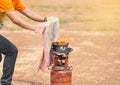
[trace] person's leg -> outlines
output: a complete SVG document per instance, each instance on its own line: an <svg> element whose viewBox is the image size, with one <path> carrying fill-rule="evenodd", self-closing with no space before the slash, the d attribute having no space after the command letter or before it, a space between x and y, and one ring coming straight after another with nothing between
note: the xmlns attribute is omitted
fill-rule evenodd
<svg viewBox="0 0 120 85"><path fill-rule="evenodd" d="M3 74L1 78L1 85L11 85L12 79L13 74L16 60L18 52L18 49L8 40L1 35L0 36L0 53L4 54L5 55L3 67Z"/></svg>
<svg viewBox="0 0 120 85"><path fill-rule="evenodd" d="M2 60L2 56L0 52L0 63Z"/></svg>

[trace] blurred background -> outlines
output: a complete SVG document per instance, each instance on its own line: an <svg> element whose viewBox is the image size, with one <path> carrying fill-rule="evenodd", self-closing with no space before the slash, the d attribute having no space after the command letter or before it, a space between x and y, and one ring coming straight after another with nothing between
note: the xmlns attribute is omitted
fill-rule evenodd
<svg viewBox="0 0 120 85"><path fill-rule="evenodd" d="M119 25L120 16L119 18L120 12L120 1L118 0L103 0L105 1L97 0L64 0L59 1L57 0L42 0L38 1L30 0L23 0L27 7L34 11L43 16L55 16L60 18L61 27L62 26L70 25L72 29L80 29L81 31L85 30L86 31L118 31L120 30ZM29 19L25 18L24 18L25 20L30 22Z"/></svg>
<svg viewBox="0 0 120 85"><path fill-rule="evenodd" d="M120 0L36 0L38 1L32 0L23 0L23 1L27 7L34 11L42 16L47 16L45 17L53 16L58 17L60 20L60 31L61 37L65 37L69 39L70 46L74 49L74 51L70 53L69 60L69 64L74 67L73 72L73 82L72 80L73 85L120 85L120 31ZM47 71L44 73L40 71L37 71L37 67L42 53L42 42L41 35L36 35L33 33L29 31L23 29L19 27L14 24L8 19L5 21L6 25L5 29L0 30L1 34L5 36L14 43L18 47L19 51L18 59L17 59L14 77L12 82L16 85L49 85L50 81L50 71ZM34 25L38 24L40 23L36 22L30 20L19 13L17 12L20 17L27 22L28 22ZM0 68L2 69L3 61L1 65L0 63ZM2 74L2 70L1 70L0 74Z"/></svg>

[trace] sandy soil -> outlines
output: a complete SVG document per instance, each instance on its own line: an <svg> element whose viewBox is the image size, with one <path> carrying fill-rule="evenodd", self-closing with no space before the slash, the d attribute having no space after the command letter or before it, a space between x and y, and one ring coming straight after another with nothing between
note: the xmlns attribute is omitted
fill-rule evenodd
<svg viewBox="0 0 120 85"><path fill-rule="evenodd" d="M120 34L119 32L95 32L75 31L70 31L64 32L67 30L63 30L62 34L67 37L70 38L70 48L71 46L74 50L74 51L70 53L69 58L70 62L68 64L74 68L72 72L73 73L72 80L73 85L119 85L120 83L120 56L120 42L119 38ZM45 84L49 85L50 77L50 72L49 70L44 73L40 71L37 71L37 68L38 64L41 54L42 48L41 37L40 35L36 35L31 32L26 31L22 32L9 32L3 31L2 34L3 35L13 42L18 48L19 50L19 54L17 59L15 72L13 80L13 83L16 85L45 85ZM1 70L2 68L2 62L0 65ZM1 71L0 74L2 74ZM69 32L69 36L68 34ZM79 36L78 34L79 32Z"/></svg>

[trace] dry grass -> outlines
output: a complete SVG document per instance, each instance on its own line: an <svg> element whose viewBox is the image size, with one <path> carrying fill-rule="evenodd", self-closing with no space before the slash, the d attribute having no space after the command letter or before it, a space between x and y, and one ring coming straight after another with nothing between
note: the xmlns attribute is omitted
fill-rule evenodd
<svg viewBox="0 0 120 85"><path fill-rule="evenodd" d="M120 31L120 25L119 27L120 17L120 10L119 12L120 6L120 1L118 0L103 0L105 1L97 0L64 0L60 1L54 0L42 0L38 1L30 0L23 0L26 5L32 10L38 13L43 16L54 16L58 17L62 20L65 20L65 23L63 22L62 21L61 26L65 26L63 25L66 24L69 24L73 29L77 27L79 30L92 31ZM28 22L30 22L36 24L38 23L33 22L28 19L24 17L24 19ZM11 23L7 26L13 28L15 29L19 27L13 27L13 24L12 26ZM73 25L74 23L75 27L71 25ZM9 21L8 22L9 24ZM67 20L67 23L66 22Z"/></svg>

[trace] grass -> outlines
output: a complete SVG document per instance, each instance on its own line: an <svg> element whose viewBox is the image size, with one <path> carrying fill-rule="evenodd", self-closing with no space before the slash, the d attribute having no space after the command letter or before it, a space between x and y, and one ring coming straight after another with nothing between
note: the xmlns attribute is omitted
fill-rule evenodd
<svg viewBox="0 0 120 85"><path fill-rule="evenodd" d="M39 8L41 11L45 11L54 10L56 7L52 5L40 5Z"/></svg>
<svg viewBox="0 0 120 85"><path fill-rule="evenodd" d="M70 22L70 20L66 19L60 18L60 24L69 24Z"/></svg>
<svg viewBox="0 0 120 85"><path fill-rule="evenodd" d="M40 5L39 8L39 10L44 11L52 11L50 10L55 11L66 11L72 8L72 6L61 6L49 5ZM33 6L32 7L33 9Z"/></svg>
<svg viewBox="0 0 120 85"><path fill-rule="evenodd" d="M104 0L105 1L97 0L86 1L82 0L76 0L74 1L70 0L64 3L60 4L62 2L58 2L54 0L51 0L56 2L58 3L53 4L52 2L47 0L45 1L39 1L36 6L36 4L30 3L25 0L22 0L25 2L29 4L30 9L37 11L37 13L40 13L40 15L45 16L58 16L60 19L60 24L62 25L66 24L67 27L67 24L79 24L80 27L84 27L82 28L86 30L84 31L120 31L120 24L119 26L120 18L120 10L119 12L120 6L120 1L118 0L108 0L110 1ZM32 22L28 19L25 19L26 22ZM35 1L30 0L33 2ZM43 2L40 4L38 3ZM7 22L9 23L8 19ZM10 27L14 28L13 26ZM47 2L49 3L46 3ZM78 4L79 3L81 4Z"/></svg>

